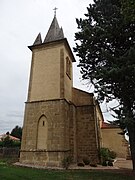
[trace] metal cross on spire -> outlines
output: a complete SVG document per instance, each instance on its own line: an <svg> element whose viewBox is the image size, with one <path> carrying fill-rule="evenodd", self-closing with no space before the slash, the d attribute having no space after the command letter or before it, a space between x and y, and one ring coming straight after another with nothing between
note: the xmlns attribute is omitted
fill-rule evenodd
<svg viewBox="0 0 135 180"><path fill-rule="evenodd" d="M56 16L56 10L59 9L55 7L53 10L54 10L54 16Z"/></svg>

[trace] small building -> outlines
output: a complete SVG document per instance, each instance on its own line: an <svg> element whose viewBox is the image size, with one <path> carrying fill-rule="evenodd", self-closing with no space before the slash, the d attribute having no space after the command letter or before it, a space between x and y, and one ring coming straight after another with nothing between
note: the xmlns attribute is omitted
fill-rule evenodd
<svg viewBox="0 0 135 180"><path fill-rule="evenodd" d="M129 144L126 140L124 136L125 135L121 135L122 130L119 127L119 126L111 124L104 122L102 122L101 130L102 146L103 147L109 148L111 150L116 152L117 156L117 157L122 158L128 158L130 156L129 149Z"/></svg>
<svg viewBox="0 0 135 180"><path fill-rule="evenodd" d="M0 141L3 141L8 135L9 139L10 139L14 141L20 142L19 141L21 140L19 138L12 136L8 134L4 134L0 135Z"/></svg>

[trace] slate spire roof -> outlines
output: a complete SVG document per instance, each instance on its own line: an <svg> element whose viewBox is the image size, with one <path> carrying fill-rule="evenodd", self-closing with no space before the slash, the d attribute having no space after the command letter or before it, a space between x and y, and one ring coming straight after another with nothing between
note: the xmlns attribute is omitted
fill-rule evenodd
<svg viewBox="0 0 135 180"><path fill-rule="evenodd" d="M42 44L42 42L41 33L39 33L33 44L33 45L37 45Z"/></svg>
<svg viewBox="0 0 135 180"><path fill-rule="evenodd" d="M63 30L62 27L60 28L56 17L56 13L55 11L54 17L48 31L46 36L43 42L42 41L41 34L39 33L34 42L32 46L28 46L29 49L32 50L38 46L39 47L43 47L40 45L44 45L42 46L46 45L46 43L52 42L56 42L57 44L57 41L62 40L62 42L66 43L66 45L72 58L73 63L74 62L76 61L69 45L67 40L64 36ZM57 8L53 9L56 10L56 9Z"/></svg>
<svg viewBox="0 0 135 180"><path fill-rule="evenodd" d="M44 41L44 43L58 40L63 39L64 39L63 29L59 27L59 25L56 17L55 15L49 29Z"/></svg>
<svg viewBox="0 0 135 180"><path fill-rule="evenodd" d="M64 35L62 27L60 29L57 19L55 14L52 22L50 26L44 41L43 43L51 42L54 41L62 39L64 39ZM34 42L33 45L38 45L42 44L42 41L41 34L39 33Z"/></svg>

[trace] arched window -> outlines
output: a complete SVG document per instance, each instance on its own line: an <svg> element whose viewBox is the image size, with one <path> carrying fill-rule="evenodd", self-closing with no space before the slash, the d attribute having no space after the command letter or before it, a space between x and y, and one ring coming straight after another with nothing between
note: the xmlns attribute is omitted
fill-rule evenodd
<svg viewBox="0 0 135 180"><path fill-rule="evenodd" d="M66 58L66 73L69 78L70 79L71 79L71 75L72 69L71 70L72 66L71 62L68 56Z"/></svg>
<svg viewBox="0 0 135 180"><path fill-rule="evenodd" d="M37 149L47 149L47 141L48 127L47 118L45 116L41 116L38 123L38 131L37 135L38 133L37 142Z"/></svg>

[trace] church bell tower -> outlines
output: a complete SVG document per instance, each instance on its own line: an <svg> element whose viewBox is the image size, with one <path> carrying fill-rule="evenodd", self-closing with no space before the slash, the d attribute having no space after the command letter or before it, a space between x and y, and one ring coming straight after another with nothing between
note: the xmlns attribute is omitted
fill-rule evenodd
<svg viewBox="0 0 135 180"><path fill-rule="evenodd" d="M63 159L68 155L70 151L69 132L69 116L70 108L68 104L72 101L72 89L73 83L72 66L72 62L75 62L75 59L69 45L67 40L64 36L62 28L60 28L55 14L52 22L45 38L43 42L42 41L41 34L39 33L33 45L28 47L32 52L32 56L30 76L29 83L28 96L25 108L25 112L23 130L22 143L20 155L20 162L25 163L31 163L48 166L60 166Z"/></svg>
<svg viewBox="0 0 135 180"><path fill-rule="evenodd" d="M41 34L38 35L33 45L34 46L29 46L29 47L32 52L32 59L31 70L29 86L28 98L28 102L36 101L49 100L65 98L67 101L71 101L72 97L72 88L73 84L72 71L72 64L75 60L68 43L66 38L64 38L63 30L59 27L56 16L54 16L54 18L43 43L42 44Z"/></svg>

